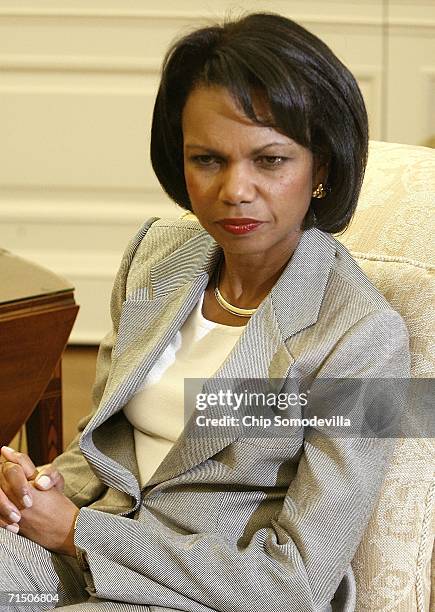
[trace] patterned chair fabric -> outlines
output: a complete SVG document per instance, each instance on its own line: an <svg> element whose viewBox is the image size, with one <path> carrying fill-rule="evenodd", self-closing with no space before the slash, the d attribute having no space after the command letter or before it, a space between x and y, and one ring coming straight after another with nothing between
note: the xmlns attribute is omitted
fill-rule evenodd
<svg viewBox="0 0 435 612"><path fill-rule="evenodd" d="M432 378L435 374L434 325L434 284L433 280L435 153L432 149L414 146L371 141L368 167L356 215L350 227L338 238L346 245L367 275L404 319L409 330L412 356L412 377L417 378ZM398 439L388 473L374 513L352 563L357 583L357 612L426 612L435 608L434 588L431 595L431 564L435 526L435 484L434 479L435 449L434 438L419 438Z"/></svg>

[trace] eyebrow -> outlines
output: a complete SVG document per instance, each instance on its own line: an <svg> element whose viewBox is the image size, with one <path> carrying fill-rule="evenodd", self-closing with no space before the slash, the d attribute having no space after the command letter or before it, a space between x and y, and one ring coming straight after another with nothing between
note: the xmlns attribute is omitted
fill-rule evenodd
<svg viewBox="0 0 435 612"><path fill-rule="evenodd" d="M254 155L258 154L262 152L266 149L270 147L277 146L293 146L293 143L289 142L286 143L282 142L272 142L267 144L253 150L252 152ZM191 149L202 149L207 152L217 156L222 154L216 150L203 145L197 144L186 144L186 149L190 150Z"/></svg>

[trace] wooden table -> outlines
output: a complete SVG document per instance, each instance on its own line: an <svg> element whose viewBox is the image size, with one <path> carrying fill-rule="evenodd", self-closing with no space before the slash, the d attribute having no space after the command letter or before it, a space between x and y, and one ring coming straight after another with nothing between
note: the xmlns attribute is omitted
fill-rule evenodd
<svg viewBox="0 0 435 612"><path fill-rule="evenodd" d="M0 445L8 444L26 422L28 454L37 466L50 462L63 451L62 424L61 358L79 308L75 303L72 286L69 282L44 268L0 249Z"/></svg>

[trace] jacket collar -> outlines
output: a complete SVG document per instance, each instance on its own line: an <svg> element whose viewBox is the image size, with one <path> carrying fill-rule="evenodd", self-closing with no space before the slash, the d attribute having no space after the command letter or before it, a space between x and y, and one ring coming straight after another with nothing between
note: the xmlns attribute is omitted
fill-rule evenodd
<svg viewBox="0 0 435 612"><path fill-rule="evenodd" d="M184 243L181 247L172 252L169 256L160 261L153 266L150 273L151 283L151 298L158 298L169 294L186 284L200 278L207 278L207 283L222 255L222 249L207 232L203 230Z"/></svg>

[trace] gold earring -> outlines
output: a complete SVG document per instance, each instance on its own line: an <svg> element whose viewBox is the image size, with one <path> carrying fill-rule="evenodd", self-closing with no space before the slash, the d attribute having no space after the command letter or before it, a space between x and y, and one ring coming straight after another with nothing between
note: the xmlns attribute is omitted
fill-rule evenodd
<svg viewBox="0 0 435 612"><path fill-rule="evenodd" d="M321 199L325 197L326 195L326 190L323 184L324 183L319 183L319 184L315 189L312 194L312 197L317 199Z"/></svg>

